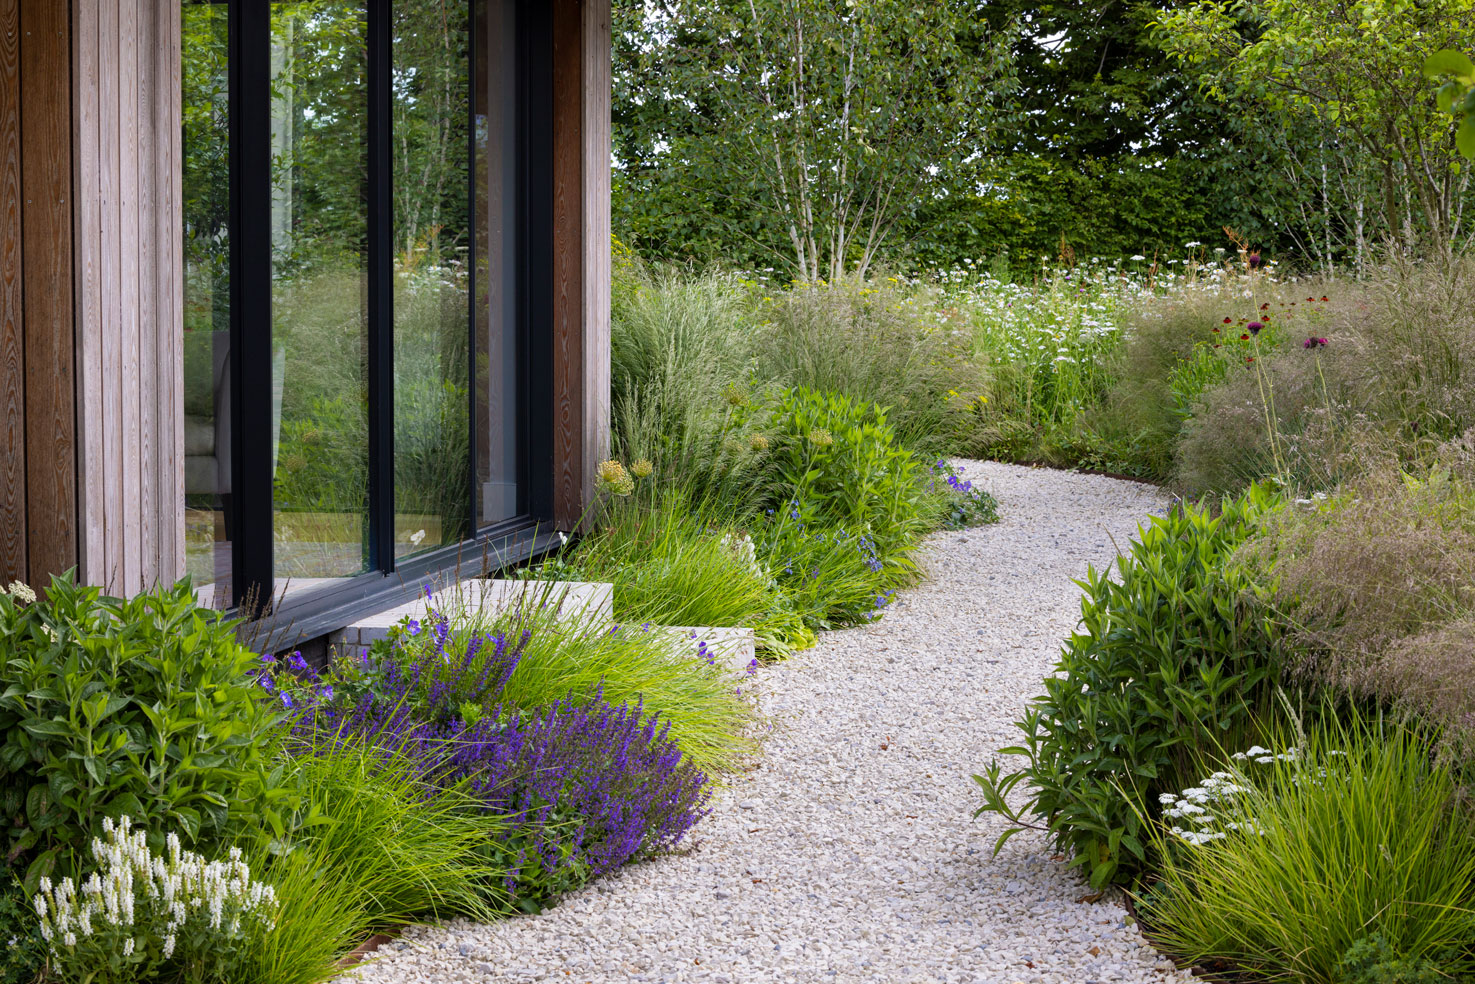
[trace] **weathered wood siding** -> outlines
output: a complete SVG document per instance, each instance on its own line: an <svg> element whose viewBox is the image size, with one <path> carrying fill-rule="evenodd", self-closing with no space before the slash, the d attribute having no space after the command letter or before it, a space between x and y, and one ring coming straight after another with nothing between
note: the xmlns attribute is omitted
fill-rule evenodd
<svg viewBox="0 0 1475 984"><path fill-rule="evenodd" d="M129 594L180 577L184 571L183 508L181 138L180 107L180 14L177 0L73 0L72 68L74 91L75 260L78 463L81 525L80 558L84 579Z"/></svg>
<svg viewBox="0 0 1475 984"><path fill-rule="evenodd" d="M51 574L69 570L77 563L74 364L72 344L71 136L69 58L70 29L67 6L50 0L0 0L0 237L0 469L0 580L19 578L43 587Z"/></svg>
<svg viewBox="0 0 1475 984"><path fill-rule="evenodd" d="M553 21L554 295L554 507L557 526L569 529L582 518L592 497L596 465L608 452L610 371L610 152L611 45L610 0L555 0Z"/></svg>

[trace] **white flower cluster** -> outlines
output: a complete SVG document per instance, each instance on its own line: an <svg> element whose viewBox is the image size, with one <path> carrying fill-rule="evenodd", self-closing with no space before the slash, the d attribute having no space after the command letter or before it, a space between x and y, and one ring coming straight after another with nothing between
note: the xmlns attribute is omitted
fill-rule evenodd
<svg viewBox="0 0 1475 984"><path fill-rule="evenodd" d="M1264 835L1264 831L1254 819L1244 816L1244 809L1223 810L1243 794L1252 791L1244 774L1221 771L1214 773L1199 784L1178 794L1166 793L1160 795L1159 800L1164 807L1163 815L1166 820L1186 822L1172 824L1168 832L1186 843L1197 846L1227 837L1230 832L1239 831ZM1291 782L1297 786L1304 780L1316 784L1327 775L1326 768L1318 768L1314 774L1308 774L1302 765L1303 755L1299 748L1291 745L1281 752L1256 745L1230 756L1235 762L1264 766L1280 762L1297 763ZM1225 820L1220 811L1234 813L1239 819ZM1329 757L1346 754L1335 749L1326 753Z"/></svg>
<svg viewBox="0 0 1475 984"><path fill-rule="evenodd" d="M7 593L14 597L17 601L23 604L32 604L38 599L34 590L26 584L18 580L13 580L1 593Z"/></svg>
<svg viewBox="0 0 1475 984"><path fill-rule="evenodd" d="M1178 794L1164 793L1158 799L1165 808L1163 814L1166 819L1186 821L1191 827L1175 824L1169 829L1172 834L1188 844L1199 845L1225 838L1228 831L1242 829L1237 821L1224 822L1223 829L1213 829L1221 823L1213 808L1217 805L1227 803L1247 791L1247 787L1237 783L1231 773L1219 771L1202 780L1199 786L1189 788Z"/></svg>
<svg viewBox="0 0 1475 984"><path fill-rule="evenodd" d="M127 816L116 825L106 818L103 823L106 839L93 838L90 851L100 867L80 883L69 877L54 885L43 876L34 900L43 936L58 959L94 937L122 937L122 955L131 956L137 948L148 948L156 932L162 957L167 960L176 949L178 934L187 928L236 935L247 918L272 921L277 905L273 888L253 880L238 848L231 849L228 860L209 862L195 853L182 850L178 836L172 832L167 837L167 859L150 853L143 830L134 831Z"/></svg>
<svg viewBox="0 0 1475 984"><path fill-rule="evenodd" d="M1257 764L1266 765L1271 764L1276 761L1294 762L1299 760L1299 750L1294 746L1289 746L1285 752L1277 753L1258 745L1254 745L1250 749L1235 753L1231 757L1237 761L1251 761Z"/></svg>
<svg viewBox="0 0 1475 984"><path fill-rule="evenodd" d="M744 533L726 533L721 540L721 545L734 553L741 562L756 574L762 576L764 572L756 557L756 547L751 537Z"/></svg>

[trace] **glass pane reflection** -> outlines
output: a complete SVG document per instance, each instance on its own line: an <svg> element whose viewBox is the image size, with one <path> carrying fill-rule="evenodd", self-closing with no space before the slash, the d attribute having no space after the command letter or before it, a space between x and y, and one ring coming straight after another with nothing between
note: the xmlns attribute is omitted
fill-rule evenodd
<svg viewBox="0 0 1475 984"><path fill-rule="evenodd" d="M468 187L468 8L463 4L397 4L393 9L392 93L395 284L394 305L395 555L400 556L460 541L467 535L470 514L469 384L468 347L470 217Z"/></svg>
<svg viewBox="0 0 1475 984"><path fill-rule="evenodd" d="M273 292L271 425L273 432L275 574L295 581L356 575L368 568L367 287L367 20L364 0L305 0L271 5L272 203Z"/></svg>

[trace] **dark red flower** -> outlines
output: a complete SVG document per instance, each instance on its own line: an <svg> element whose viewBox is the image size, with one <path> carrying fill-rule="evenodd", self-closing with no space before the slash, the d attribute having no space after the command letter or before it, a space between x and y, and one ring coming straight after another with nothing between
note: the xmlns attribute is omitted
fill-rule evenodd
<svg viewBox="0 0 1475 984"><path fill-rule="evenodd" d="M1250 269L1256 269L1260 267L1262 263L1261 255L1257 252L1248 254L1247 262Z"/></svg>
<svg viewBox="0 0 1475 984"><path fill-rule="evenodd" d="M1228 324L1232 323L1232 319L1228 317L1227 317L1223 319L1223 324Z"/></svg>
<svg viewBox="0 0 1475 984"><path fill-rule="evenodd" d="M1239 337L1241 341L1246 341L1251 337L1247 334L1243 334Z"/></svg>
<svg viewBox="0 0 1475 984"><path fill-rule="evenodd" d="M1303 348L1308 350L1326 346L1327 344L1327 339L1323 337L1308 337L1303 344Z"/></svg>

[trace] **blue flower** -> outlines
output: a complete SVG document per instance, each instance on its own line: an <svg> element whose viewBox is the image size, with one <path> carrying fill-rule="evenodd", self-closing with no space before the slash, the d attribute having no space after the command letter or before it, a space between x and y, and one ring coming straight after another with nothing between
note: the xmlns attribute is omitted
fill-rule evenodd
<svg viewBox="0 0 1475 984"><path fill-rule="evenodd" d="M411 636L418 635L421 630L421 625L419 621L412 618L406 625L406 632Z"/></svg>

